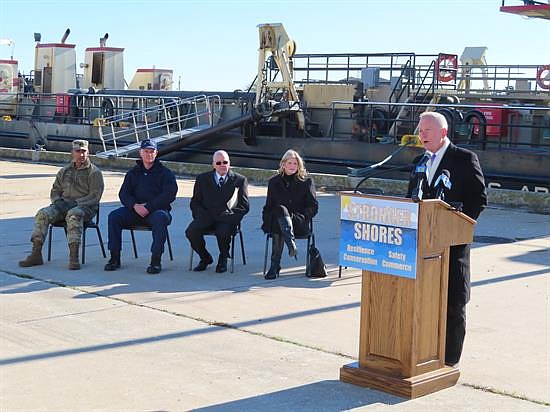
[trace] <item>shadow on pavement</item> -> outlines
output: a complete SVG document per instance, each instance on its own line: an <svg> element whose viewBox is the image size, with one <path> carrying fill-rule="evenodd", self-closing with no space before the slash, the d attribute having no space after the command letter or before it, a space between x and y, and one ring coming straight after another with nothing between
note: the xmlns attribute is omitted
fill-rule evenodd
<svg viewBox="0 0 550 412"><path fill-rule="evenodd" d="M406 401L405 399L370 389L363 388L341 382L337 380L326 380L296 387L250 397L210 406L194 409L201 412L218 411L240 411L253 410L266 412L273 411L297 410L302 411L335 411L350 410L378 403L392 405L398 404Z"/></svg>

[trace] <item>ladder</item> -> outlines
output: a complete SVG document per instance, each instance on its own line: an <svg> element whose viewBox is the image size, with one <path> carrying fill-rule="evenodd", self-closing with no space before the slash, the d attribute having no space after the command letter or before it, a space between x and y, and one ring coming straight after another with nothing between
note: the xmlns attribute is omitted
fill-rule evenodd
<svg viewBox="0 0 550 412"><path fill-rule="evenodd" d="M99 119L98 124L98 132L103 148L101 152L96 153L97 157L108 158L125 157L141 148L141 140L150 139L158 144L168 143L182 139L190 135L214 126L218 123L221 113L221 99L219 95L198 95L188 98L173 98L158 105L130 111Z"/></svg>

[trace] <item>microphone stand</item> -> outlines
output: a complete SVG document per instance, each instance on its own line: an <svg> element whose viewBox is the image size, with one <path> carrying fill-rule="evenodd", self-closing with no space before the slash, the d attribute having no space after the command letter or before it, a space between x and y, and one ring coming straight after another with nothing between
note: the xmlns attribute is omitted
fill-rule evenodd
<svg viewBox="0 0 550 412"><path fill-rule="evenodd" d="M361 179L352 192L357 193L358 189L368 178L380 176L394 171L410 171L414 165L413 163L413 165L397 166L382 170L371 173Z"/></svg>
<svg viewBox="0 0 550 412"><path fill-rule="evenodd" d="M364 176L364 173L367 173L383 165L406 148L414 144L415 143L411 141L407 141L403 146L401 146L396 150L386 157L386 158L379 162L363 168L359 169L351 169L349 175L351 177L359 177Z"/></svg>

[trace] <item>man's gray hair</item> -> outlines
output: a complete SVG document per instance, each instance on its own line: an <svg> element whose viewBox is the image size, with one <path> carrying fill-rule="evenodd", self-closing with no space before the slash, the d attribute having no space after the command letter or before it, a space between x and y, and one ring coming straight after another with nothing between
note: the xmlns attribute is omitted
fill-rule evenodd
<svg viewBox="0 0 550 412"><path fill-rule="evenodd" d="M229 159L229 157L228 153L224 150L218 150L213 154L212 159L212 160L214 163L216 156L221 155L228 159Z"/></svg>
<svg viewBox="0 0 550 412"><path fill-rule="evenodd" d="M424 118L428 118L433 120L437 122L441 128L448 130L448 123L446 118L443 114L436 112L431 111L427 112L424 112L419 115L420 119Z"/></svg>

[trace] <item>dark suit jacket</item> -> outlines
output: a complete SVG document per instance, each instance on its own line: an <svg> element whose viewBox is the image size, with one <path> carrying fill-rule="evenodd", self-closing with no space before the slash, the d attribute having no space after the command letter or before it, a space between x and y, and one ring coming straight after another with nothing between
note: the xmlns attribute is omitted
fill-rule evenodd
<svg viewBox="0 0 550 412"><path fill-rule="evenodd" d="M431 186L425 184L423 190L425 199L434 199L436 190L433 185L443 169L449 170L452 189L445 194L445 202L463 202L462 212L476 220L487 204L487 194L482 170L477 155L471 151L458 147L451 143L447 149L435 173L431 172L433 177ZM458 245L450 248L449 269L449 278L448 299L450 304L464 304L468 302L470 297L470 272L469 245ZM410 197L416 183L414 177L411 175L407 197ZM420 160L421 155L414 160L415 164Z"/></svg>
<svg viewBox="0 0 550 412"><path fill-rule="evenodd" d="M193 219L199 219L203 218L215 221L222 221L237 224L249 210L248 191L248 183L246 177L243 176L230 170L224 183L220 189L215 182L215 170L197 176L194 186L193 195L190 203ZM236 202L234 205L228 205L233 197L237 191Z"/></svg>

